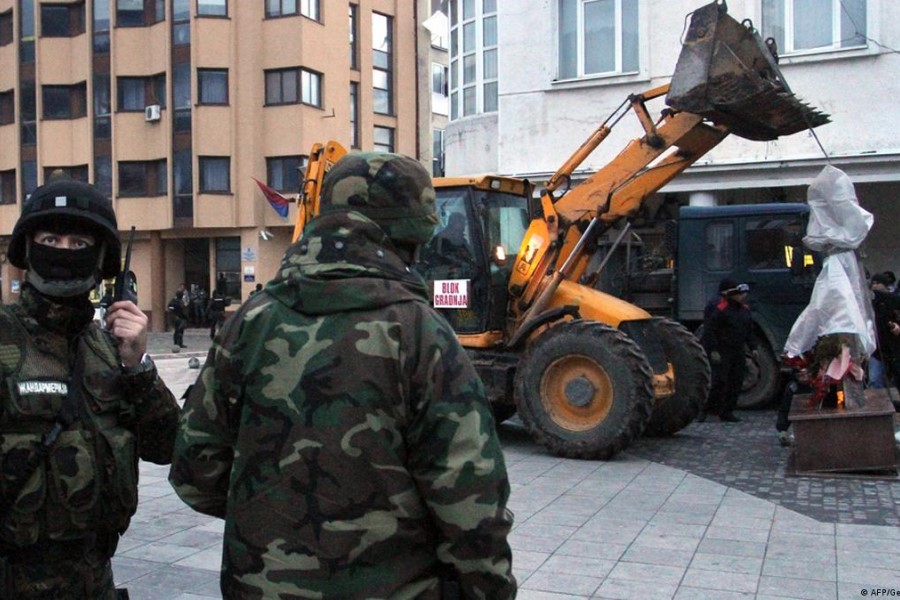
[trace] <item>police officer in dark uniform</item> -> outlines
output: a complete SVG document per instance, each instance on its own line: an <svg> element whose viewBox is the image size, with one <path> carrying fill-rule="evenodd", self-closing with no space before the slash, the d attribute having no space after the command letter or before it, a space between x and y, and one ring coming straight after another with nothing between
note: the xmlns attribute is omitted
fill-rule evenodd
<svg viewBox="0 0 900 600"><path fill-rule="evenodd" d="M697 419L701 422L705 420L707 413L718 415L722 422L737 422L741 420L733 412L740 394L746 369L746 352L749 348L752 325L752 318L750 310L746 303L749 287L746 283L740 283L727 278L721 281L719 287L719 297L711 301L706 308L702 337L701 341L708 354L712 370L712 383L706 408Z"/></svg>
<svg viewBox="0 0 900 600"><path fill-rule="evenodd" d="M120 268L121 243L111 202L92 185L60 177L36 189L24 205L9 246L8 257L14 266L27 270L19 304L0 306L0 413L0 597L22 599L116 599L110 559L137 506L138 458L161 464L170 463L179 408L146 352L148 318L129 300L114 300L105 314L106 332L94 320L89 294L104 278L116 277Z"/></svg>

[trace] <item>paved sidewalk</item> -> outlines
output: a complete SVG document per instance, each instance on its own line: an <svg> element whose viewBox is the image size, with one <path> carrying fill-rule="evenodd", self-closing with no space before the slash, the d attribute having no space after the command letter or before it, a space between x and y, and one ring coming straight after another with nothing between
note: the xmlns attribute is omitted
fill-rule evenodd
<svg viewBox="0 0 900 600"><path fill-rule="evenodd" d="M514 569L520 584L519 598L530 600L605 598L668 599L795 598L817 600L881 597L889 590L900 596L900 527L891 526L900 518L900 482L893 480L787 478L784 472L784 450L776 446L771 429L772 413L752 413L740 424L693 424L677 435L663 440L639 440L628 451L608 462L567 460L547 455L514 420L499 427L513 488L510 505L517 518L512 537ZM115 581L128 587L133 599L199 600L221 598L218 587L222 522L192 512L177 499L166 481L168 468L141 463L140 507L114 558ZM173 358L164 338L150 341L162 375L178 397L199 372L188 367L188 357L205 355L209 332L191 329L185 337L188 347ZM753 471L762 456L764 473ZM725 467L715 467L718 460L727 460Z"/></svg>

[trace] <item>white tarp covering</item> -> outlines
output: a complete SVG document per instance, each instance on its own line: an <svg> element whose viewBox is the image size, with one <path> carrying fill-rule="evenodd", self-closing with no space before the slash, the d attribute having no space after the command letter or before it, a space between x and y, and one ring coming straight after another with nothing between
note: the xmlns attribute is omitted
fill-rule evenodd
<svg viewBox="0 0 900 600"><path fill-rule="evenodd" d="M837 333L856 333L866 357L875 350L874 320L868 295L865 278L854 251L863 242L873 223L873 215L859 206L851 179L843 171L827 165L808 188L807 197L811 212L804 243L808 248L824 253L823 268L817 279L808 305L795 322L785 345L785 352L790 356L799 356L811 350L820 336Z"/></svg>

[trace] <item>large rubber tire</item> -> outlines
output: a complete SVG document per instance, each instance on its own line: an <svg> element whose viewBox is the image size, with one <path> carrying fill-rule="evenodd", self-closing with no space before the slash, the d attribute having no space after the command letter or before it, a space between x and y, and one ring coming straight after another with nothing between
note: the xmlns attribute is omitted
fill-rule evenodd
<svg viewBox="0 0 900 600"><path fill-rule="evenodd" d="M711 383L710 367L705 351L697 338L681 324L668 319L663 319L656 322L656 332L660 339L668 362L672 364L675 378L675 395L658 400L644 434L656 436L672 435L690 424L699 414L706 404Z"/></svg>
<svg viewBox="0 0 900 600"><path fill-rule="evenodd" d="M780 384L780 371L775 355L766 340L756 332L751 335L750 347L756 351L756 358L751 354L746 354L746 371L742 387L742 391L737 402L737 407L741 409L752 409L763 408L773 403L777 397Z"/></svg>
<svg viewBox="0 0 900 600"><path fill-rule="evenodd" d="M557 455L571 458L594 459L607 459L628 446L643 430L650 418L654 403L652 372L645 356L636 343L618 330L597 322L576 320L554 325L538 337L525 352L516 373L515 394L519 417L534 439Z"/></svg>

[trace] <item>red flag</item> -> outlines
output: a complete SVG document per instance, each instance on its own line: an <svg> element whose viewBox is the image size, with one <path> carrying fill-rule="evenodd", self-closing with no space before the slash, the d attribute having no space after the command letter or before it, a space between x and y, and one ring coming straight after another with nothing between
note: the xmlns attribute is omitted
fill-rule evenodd
<svg viewBox="0 0 900 600"><path fill-rule="evenodd" d="M288 217L289 207L289 200L276 191L260 181L253 178L256 182L263 193L266 199L272 207L281 217L286 219Z"/></svg>

